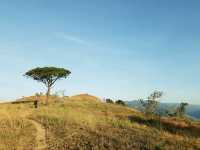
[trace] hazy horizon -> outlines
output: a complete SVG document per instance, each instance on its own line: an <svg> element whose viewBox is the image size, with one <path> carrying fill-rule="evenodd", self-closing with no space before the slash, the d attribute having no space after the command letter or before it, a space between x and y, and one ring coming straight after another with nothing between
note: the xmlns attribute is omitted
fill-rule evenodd
<svg viewBox="0 0 200 150"><path fill-rule="evenodd" d="M1 1L0 10L0 19L1 23L0 30L1 35L0 40L0 67L1 71L0 88L0 100L15 99L24 96L32 95L38 92L45 92L45 86L32 80L24 77L23 74L30 69L37 67L50 66L63 67L69 69L72 73L69 78L58 82L53 91L66 90L65 95L73 95L83 93L87 93L98 96L102 98L107 97L117 99L132 100L140 98L145 98L155 90L160 90L164 92L163 102L180 102L185 101L191 104L200 104L200 58L200 43L199 45L200 38L200 8L199 10L200 1L196 0L189 1L185 0L171 0L167 1L153 0L149 1L145 0L84 0L60 0L56 1L50 0L32 0L28 1L24 0L12 1Z"/></svg>

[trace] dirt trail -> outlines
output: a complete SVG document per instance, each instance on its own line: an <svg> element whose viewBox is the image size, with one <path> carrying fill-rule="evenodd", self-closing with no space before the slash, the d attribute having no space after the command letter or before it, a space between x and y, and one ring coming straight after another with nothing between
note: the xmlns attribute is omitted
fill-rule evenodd
<svg viewBox="0 0 200 150"><path fill-rule="evenodd" d="M28 117L32 112L31 111L27 111L27 112L22 114L21 116L29 121L35 126L36 130L36 145L37 143L35 150L46 150L47 148L46 139L45 130L43 126L39 123L37 121L33 120Z"/></svg>
<svg viewBox="0 0 200 150"><path fill-rule="evenodd" d="M47 148L45 136L45 130L42 125L37 122L33 120L29 120L31 119L28 120L35 126L37 131L36 135L36 139L37 145L36 150L45 150Z"/></svg>

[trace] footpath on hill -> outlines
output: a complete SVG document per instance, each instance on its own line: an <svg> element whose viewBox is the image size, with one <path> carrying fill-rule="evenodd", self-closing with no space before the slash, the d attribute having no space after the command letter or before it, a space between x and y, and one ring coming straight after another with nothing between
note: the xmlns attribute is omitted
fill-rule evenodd
<svg viewBox="0 0 200 150"><path fill-rule="evenodd" d="M33 120L29 119L28 119L35 127L37 131L36 135L36 139L37 147L36 149L39 150L45 150L47 147L46 140L45 136L46 138L45 134L45 130L41 124Z"/></svg>
<svg viewBox="0 0 200 150"><path fill-rule="evenodd" d="M43 150L47 149L46 139L46 135L45 131L46 132L44 128L41 124L34 120L28 118L27 116L28 116L32 113L31 111L27 111L27 112L22 114L21 116L26 119L34 125L36 129L36 150Z"/></svg>

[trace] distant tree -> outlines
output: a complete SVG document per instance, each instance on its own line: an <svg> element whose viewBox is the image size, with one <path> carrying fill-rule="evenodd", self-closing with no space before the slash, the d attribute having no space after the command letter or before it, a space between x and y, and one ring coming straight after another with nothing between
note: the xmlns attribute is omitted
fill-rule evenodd
<svg viewBox="0 0 200 150"><path fill-rule="evenodd" d="M56 81L63 78L67 78L71 72L68 70L63 68L49 67L38 68L40 67L33 69L28 71L28 72L25 73L25 76L29 77L39 82L42 82L47 87L46 98L46 105L48 105L48 101L50 94L51 89L54 85Z"/></svg>
<svg viewBox="0 0 200 150"><path fill-rule="evenodd" d="M65 90L61 90L60 92L62 97L65 97Z"/></svg>
<svg viewBox="0 0 200 150"><path fill-rule="evenodd" d="M180 104L177 108L175 114L175 116L182 117L184 117L186 112L186 107L190 104L186 103L182 102L184 103L180 103Z"/></svg>
<svg viewBox="0 0 200 150"><path fill-rule="evenodd" d="M37 93L39 92L35 93L35 96L38 97L42 96L44 94L41 92Z"/></svg>
<svg viewBox="0 0 200 150"><path fill-rule="evenodd" d="M124 101L122 100L118 100L114 103L125 106L126 105Z"/></svg>
<svg viewBox="0 0 200 150"><path fill-rule="evenodd" d="M40 97L40 94L39 93L35 93L36 98L37 97Z"/></svg>
<svg viewBox="0 0 200 150"><path fill-rule="evenodd" d="M108 98L106 99L106 103L114 103L112 99Z"/></svg>
<svg viewBox="0 0 200 150"><path fill-rule="evenodd" d="M173 109L175 108L169 108L165 110L165 116L172 117L177 116L175 115L176 113L175 112L177 111Z"/></svg>
<svg viewBox="0 0 200 150"><path fill-rule="evenodd" d="M163 93L164 92L158 91L154 91L148 98L147 100L139 99L140 102L146 115L151 115L156 113L156 110L158 106L159 102L156 100L162 97Z"/></svg>

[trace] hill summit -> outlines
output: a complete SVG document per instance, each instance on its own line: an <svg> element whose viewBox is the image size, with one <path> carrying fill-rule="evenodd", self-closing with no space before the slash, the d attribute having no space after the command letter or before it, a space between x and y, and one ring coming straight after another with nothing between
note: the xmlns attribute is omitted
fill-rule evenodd
<svg viewBox="0 0 200 150"><path fill-rule="evenodd" d="M37 149L38 145L40 146L40 139L43 139L46 144L46 149L51 150L64 150L68 149L70 150L79 149L86 150L90 149L97 150L120 150L153 150L157 149L170 150L185 150L183 149L192 150L196 150L200 149L200 122L196 121L178 118L171 118L163 117L159 118L155 116L149 117L145 116L143 113L128 107L116 104L104 103L97 97L87 94L82 94L69 97L61 97L51 96L48 107L39 102L38 108L34 108L31 104L21 103L23 104L10 104L0 105L0 122L3 128L0 127L0 149L6 149L4 150L15 149Z"/></svg>
<svg viewBox="0 0 200 150"><path fill-rule="evenodd" d="M100 101L98 102L103 101L101 99L95 96L87 94L81 94L77 95L69 97L70 100L78 100L85 101L83 100L92 101Z"/></svg>

